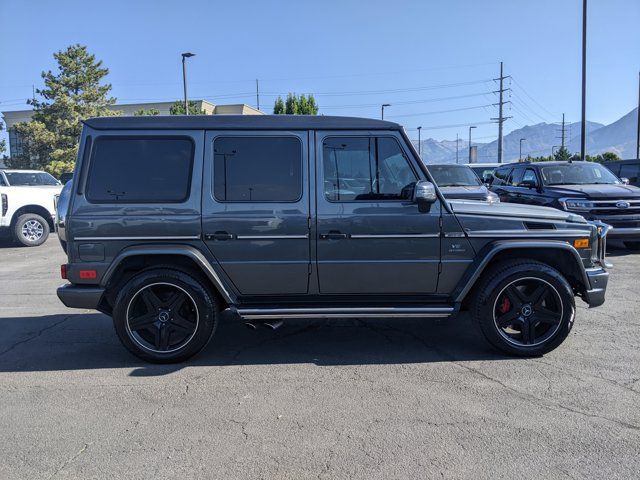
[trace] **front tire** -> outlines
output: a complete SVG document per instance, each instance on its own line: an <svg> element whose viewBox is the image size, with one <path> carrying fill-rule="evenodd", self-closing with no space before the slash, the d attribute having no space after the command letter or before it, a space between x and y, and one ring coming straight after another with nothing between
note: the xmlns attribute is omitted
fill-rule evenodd
<svg viewBox="0 0 640 480"><path fill-rule="evenodd" d="M143 360L155 363L174 363L181 362L200 352L209 342L217 326L217 314L219 309L215 298L208 289L192 276L182 271L163 268L143 271L125 283L117 295L113 312L113 320L116 333L125 347L132 353Z"/></svg>
<svg viewBox="0 0 640 480"><path fill-rule="evenodd" d="M19 216L14 226L14 238L24 246L30 247L42 245L47 239L50 232L50 228L48 223L42 216L35 214L30 213Z"/></svg>
<svg viewBox="0 0 640 480"><path fill-rule="evenodd" d="M539 356L551 351L560 345L568 335L573 325L575 317L575 300L572 288L564 277L555 269L543 263L531 260L523 261L511 260L496 265L485 274L478 285L477 293L471 305L472 315L486 338L493 346L504 352L519 356Z"/></svg>

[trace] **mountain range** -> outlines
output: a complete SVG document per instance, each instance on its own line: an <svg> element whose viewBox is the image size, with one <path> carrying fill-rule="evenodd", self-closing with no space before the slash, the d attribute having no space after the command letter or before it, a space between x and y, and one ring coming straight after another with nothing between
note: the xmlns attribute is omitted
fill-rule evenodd
<svg viewBox="0 0 640 480"><path fill-rule="evenodd" d="M634 158L636 145L637 107L616 121L608 125L588 121L586 126L587 138L587 154L594 155L608 151L615 153L622 158ZM505 162L517 160L519 156L520 138L526 139L522 141L522 155L541 156L551 155L553 147L558 147L561 143L561 128L560 124L539 123L534 125L527 126L512 131L503 137L503 158ZM444 140L440 141L429 138L421 142L422 157L426 163L456 163L456 140ZM565 124L565 143L570 152L580 152L580 122ZM497 140L487 143L472 142L478 149L478 162L482 163L491 162L497 162ZM458 143L458 158L460 163L468 163L468 141L461 139Z"/></svg>

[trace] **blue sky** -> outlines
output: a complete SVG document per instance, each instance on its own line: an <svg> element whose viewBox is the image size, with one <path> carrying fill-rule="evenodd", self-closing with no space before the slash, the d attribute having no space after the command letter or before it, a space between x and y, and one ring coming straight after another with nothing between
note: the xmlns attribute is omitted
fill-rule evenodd
<svg viewBox="0 0 640 480"><path fill-rule="evenodd" d="M324 114L380 117L380 103L392 103L385 113L386 118L403 124L415 138L415 127L421 124L423 137L455 139L456 133L466 139L468 124L479 125L473 137L486 142L497 136L497 126L488 122L497 115L494 77L498 76L499 61L504 61L505 73L513 77L507 114L515 117L504 124L507 132L526 124L560 121L563 111L570 122L580 120L580 62L581 0L548 0L350 1L133 1L0 1L0 110L21 110L33 87L41 86L40 71L55 67L51 53L74 43L85 44L111 70L108 79L120 103L179 99L181 95L180 52L191 51L198 54L189 61L190 98L205 98L215 103L247 103L255 106L255 79L260 78L261 108L270 112L277 93L314 93ZM636 107L640 59L640 0L589 0L588 119L608 124Z"/></svg>

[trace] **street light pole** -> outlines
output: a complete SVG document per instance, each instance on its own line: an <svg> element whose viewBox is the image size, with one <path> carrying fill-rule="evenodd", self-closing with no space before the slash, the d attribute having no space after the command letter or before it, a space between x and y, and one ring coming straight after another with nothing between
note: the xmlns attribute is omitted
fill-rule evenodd
<svg viewBox="0 0 640 480"><path fill-rule="evenodd" d="M636 159L640 159L640 71L639 73L638 95L637 120L637 132L636 153Z"/></svg>
<svg viewBox="0 0 640 480"><path fill-rule="evenodd" d="M417 127L418 133L418 146L419 154L421 157L421 131L422 127L420 126Z"/></svg>
<svg viewBox="0 0 640 480"><path fill-rule="evenodd" d="M476 126L469 126L469 163L472 163L471 152L472 152L471 135L471 130L477 128Z"/></svg>
<svg viewBox="0 0 640 480"><path fill-rule="evenodd" d="M188 103L187 87L186 72L186 58L189 58L195 55L195 54L189 52L181 53L182 57L183 82L184 98L185 114L189 116Z"/></svg>
<svg viewBox="0 0 640 480"><path fill-rule="evenodd" d="M587 0L583 0L582 38L582 100L581 115L582 113L581 122L581 159L583 162L586 158L586 44L587 36L586 38L587 22Z"/></svg>
<svg viewBox="0 0 640 480"><path fill-rule="evenodd" d="M459 162L459 135L457 132L456 137L456 164L460 163Z"/></svg>
<svg viewBox="0 0 640 480"><path fill-rule="evenodd" d="M522 161L522 142L527 139L525 138L520 138L519 143L520 143L519 148L519 161Z"/></svg>
<svg viewBox="0 0 640 480"><path fill-rule="evenodd" d="M388 107L392 105L390 104L382 104L381 107L381 119L384 120L384 111L385 107Z"/></svg>

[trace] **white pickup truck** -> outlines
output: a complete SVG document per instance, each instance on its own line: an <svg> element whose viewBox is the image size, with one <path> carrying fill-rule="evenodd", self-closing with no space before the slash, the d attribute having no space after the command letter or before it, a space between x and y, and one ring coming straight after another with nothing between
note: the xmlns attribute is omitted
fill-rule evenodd
<svg viewBox="0 0 640 480"><path fill-rule="evenodd" d="M55 214L54 197L59 194L62 188L62 184L50 174L42 171L30 170L19 170L1 169L0 174L0 233L8 233L17 241L26 246L38 246L46 241L50 232L54 227L54 218Z"/></svg>

